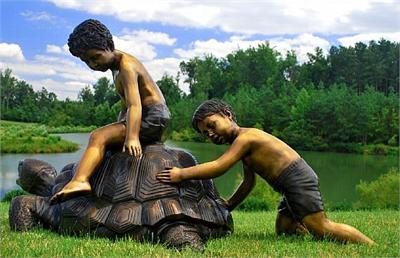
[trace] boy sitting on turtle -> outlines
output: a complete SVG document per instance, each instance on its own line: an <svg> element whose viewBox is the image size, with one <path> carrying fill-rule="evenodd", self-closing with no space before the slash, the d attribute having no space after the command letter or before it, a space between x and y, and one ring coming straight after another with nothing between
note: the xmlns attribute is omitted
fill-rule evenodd
<svg viewBox="0 0 400 258"><path fill-rule="evenodd" d="M82 193L92 191L88 180L104 157L106 145L119 145L123 146L122 150L139 157L142 153L141 144L150 143L160 141L163 132L170 118L170 114L161 91L151 77L141 62L131 55L115 49L111 33L103 24L96 20L90 19L83 22L76 27L69 37L68 44L70 52L88 65L92 70L104 72L111 69L116 90L121 98L123 107L117 123L113 123L97 129L91 133L88 145L80 161L73 178L63 189L52 197L51 202L57 202L65 200Z"/></svg>
<svg viewBox="0 0 400 258"><path fill-rule="evenodd" d="M276 222L276 234L292 234L310 232L318 238L329 237L342 242L349 242L373 244L372 240L353 227L347 225L334 222L328 219L325 213L319 187L319 179L311 167L301 158L299 154L285 143L272 135L255 128L244 128L237 125L235 114L229 105L219 100L207 100L199 106L193 115L192 124L197 131L207 137L215 144L231 144L230 148L220 157L216 160L187 168L173 168L162 171L157 174L157 180L168 183L175 183L191 179L205 179L212 178L222 175L237 162L241 160L243 164L244 174L244 179L233 195L226 203L229 210L233 210L250 192L254 186L256 173L264 179L278 192L283 193L283 198L279 206L279 210Z"/></svg>

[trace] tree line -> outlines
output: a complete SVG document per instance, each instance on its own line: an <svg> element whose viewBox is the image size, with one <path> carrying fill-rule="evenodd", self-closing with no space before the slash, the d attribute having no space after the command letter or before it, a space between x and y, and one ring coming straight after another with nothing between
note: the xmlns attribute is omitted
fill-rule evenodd
<svg viewBox="0 0 400 258"><path fill-rule="evenodd" d="M382 39L378 42L372 41L366 44L360 42L350 47L332 46L326 56L320 48L308 54L308 61L299 64L296 54L292 51L282 55L266 43L247 49L239 49L223 58L207 55L193 58L180 64L180 71L175 75L165 74L157 83L165 96L173 118L167 132L169 137L179 140L204 140L191 129L191 116L196 107L206 99L220 98L232 105L237 115L240 126L260 128L279 137L293 146L302 149L352 151L360 145L373 144L398 145L399 119L399 43ZM58 100L55 94L44 89L35 92L30 85L12 76L11 70L7 69L1 72L1 119L20 121L45 123L53 126L64 125L104 125L115 121L120 109L120 102L112 83L106 78L101 78L92 86L87 86L80 91L77 100ZM183 82L189 86L189 93L185 94L178 86Z"/></svg>

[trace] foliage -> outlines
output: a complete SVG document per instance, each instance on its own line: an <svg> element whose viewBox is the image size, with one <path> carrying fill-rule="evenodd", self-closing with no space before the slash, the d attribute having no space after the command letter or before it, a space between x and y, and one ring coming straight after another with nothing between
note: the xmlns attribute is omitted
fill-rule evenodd
<svg viewBox="0 0 400 258"><path fill-rule="evenodd" d="M365 154L380 155L394 155L398 156L399 154L399 148L398 146L394 147L395 146L389 146L382 144L375 144L373 145L369 145L364 147L363 151Z"/></svg>
<svg viewBox="0 0 400 258"><path fill-rule="evenodd" d="M78 149L79 145L62 139L58 136L50 135L49 134L45 126L41 125L16 123L1 121L0 126L1 149L0 150L1 153L43 153L66 152L72 152Z"/></svg>
<svg viewBox="0 0 400 258"><path fill-rule="evenodd" d="M176 141L189 142L187 141L205 142L206 138L197 133L194 129L190 128L191 129L184 129L178 132L177 131L173 131L170 136L170 139Z"/></svg>
<svg viewBox="0 0 400 258"><path fill-rule="evenodd" d="M172 119L166 131L167 137L173 135L174 139L199 141L203 139L191 133L191 120L193 112L200 103L211 98L221 98L233 106L240 125L246 127L258 127L280 138L296 149L306 150L354 152L372 154L396 155L398 151L399 135L399 107L398 103L399 59L400 43L381 40L377 42L373 41L366 44L360 42L348 47L334 45L326 55L319 47L308 54L308 61L299 64L295 52L279 53L267 43L245 49L239 49L220 59L212 55L197 56L180 64L180 70L176 76L166 74L157 82L166 100L172 115ZM44 89L35 92L29 84L14 77L9 69L1 70L1 118L18 121L43 123L53 127L64 126L101 126L115 121L121 108L121 103L112 83L105 77L99 79L95 84L84 87L78 94L78 100L58 100L55 94ZM189 93L183 93L181 89L181 80L189 86Z"/></svg>
<svg viewBox="0 0 400 258"><path fill-rule="evenodd" d="M397 168L393 168L386 174L382 175L376 180L368 183L368 182L361 181L356 187L356 189L360 196L360 201L354 205L357 208L362 208L366 209L375 208L384 209L388 208L395 209L400 209L400 177L399 172Z"/></svg>
<svg viewBox="0 0 400 258"><path fill-rule="evenodd" d="M53 134L70 133L84 133L91 132L97 128L96 126L60 126L56 127L46 127L48 132L49 133Z"/></svg>
<svg viewBox="0 0 400 258"><path fill-rule="evenodd" d="M10 191L9 191L6 193L5 194L1 201L2 202L11 202L11 200L15 197L22 195L26 195L30 194L25 191L21 189L15 189Z"/></svg>
<svg viewBox="0 0 400 258"><path fill-rule="evenodd" d="M237 208L238 210L249 211L265 211L276 210L278 206L281 195L273 190L271 186L263 179L257 175L256 178L256 184L251 192ZM239 175L238 182L242 182L242 179Z"/></svg>
<svg viewBox="0 0 400 258"><path fill-rule="evenodd" d="M257 197L252 196L248 196L237 208L237 210L249 212L254 211L269 211L273 209L268 205L266 201L261 199Z"/></svg>
<svg viewBox="0 0 400 258"><path fill-rule="evenodd" d="M162 78L158 81L157 80L157 84L165 97L168 105L172 105L179 102L182 98L184 94L183 93L181 89L179 87L179 74L176 79L172 76L170 76L166 74L164 74Z"/></svg>

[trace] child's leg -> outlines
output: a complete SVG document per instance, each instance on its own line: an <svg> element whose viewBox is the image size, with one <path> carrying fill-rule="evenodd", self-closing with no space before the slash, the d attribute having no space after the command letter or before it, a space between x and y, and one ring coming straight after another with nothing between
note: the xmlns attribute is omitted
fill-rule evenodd
<svg viewBox="0 0 400 258"><path fill-rule="evenodd" d="M341 242L348 242L359 243L374 244L374 242L355 228L351 226L344 224L337 223L329 220L324 212L322 211L305 216L302 221L310 232L314 235L320 238L327 236Z"/></svg>
<svg viewBox="0 0 400 258"><path fill-rule="evenodd" d="M91 188L89 183L89 179L92 175L96 168L101 162L104 156L106 146L110 144L117 144L121 143L121 150L125 137L126 131L125 126L121 123L114 123L95 130L91 133L88 145L80 161L73 177L69 183L60 191L51 198L51 202L57 202L75 195L82 192L90 192Z"/></svg>
<svg viewBox="0 0 400 258"><path fill-rule="evenodd" d="M279 235L285 234L290 235L304 235L308 233L307 229L300 223L293 218L280 213L278 213L276 220L275 226L276 234Z"/></svg>

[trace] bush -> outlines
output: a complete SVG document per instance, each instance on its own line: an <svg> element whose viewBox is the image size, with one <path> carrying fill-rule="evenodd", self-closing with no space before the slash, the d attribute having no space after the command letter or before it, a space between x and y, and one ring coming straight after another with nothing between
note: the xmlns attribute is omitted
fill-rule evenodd
<svg viewBox="0 0 400 258"><path fill-rule="evenodd" d="M183 129L178 132L177 131L173 131L170 136L170 139L175 141L190 142L194 142L192 141L199 142L205 142L206 138L201 136L201 135L194 130L195 129L189 128L191 129Z"/></svg>
<svg viewBox="0 0 400 258"><path fill-rule="evenodd" d="M14 198L21 195L26 195L30 194L25 191L21 189L15 189L13 190L12 190L6 193L4 197L2 198L1 202L9 202Z"/></svg>
<svg viewBox="0 0 400 258"><path fill-rule="evenodd" d="M399 144L398 135L393 135L388 141L388 145L394 147L398 147Z"/></svg>
<svg viewBox="0 0 400 258"><path fill-rule="evenodd" d="M333 143L329 145L330 149L330 150L338 152L347 153L363 153L363 147L361 144L355 143Z"/></svg>
<svg viewBox="0 0 400 258"><path fill-rule="evenodd" d="M50 133L54 134L55 133L82 133L91 132L97 128L97 127L93 125L94 126L65 126L51 127L47 127L47 131Z"/></svg>
<svg viewBox="0 0 400 258"><path fill-rule="evenodd" d="M237 208L238 210L249 211L264 211L275 210L278 206L281 195L273 190L271 186L263 179L257 175L256 180L256 184L253 190ZM237 181L241 182L242 178L239 176Z"/></svg>
<svg viewBox="0 0 400 258"><path fill-rule="evenodd" d="M352 203L346 200L345 200L334 203L324 202L324 209L330 211L345 211L354 210L353 203Z"/></svg>
<svg viewBox="0 0 400 258"><path fill-rule="evenodd" d="M62 139L58 136L49 135L49 134L45 126L36 124L6 122L2 121L0 125L0 130L1 146L0 153L46 153L69 152L76 151L79 147L79 145Z"/></svg>
<svg viewBox="0 0 400 258"><path fill-rule="evenodd" d="M269 207L266 201L261 199L257 197L252 196L248 196L245 200L245 201L240 204L237 208L238 210L245 211L267 211L271 210L271 207Z"/></svg>
<svg viewBox="0 0 400 258"><path fill-rule="evenodd" d="M383 209L387 208L394 209L399 209L400 193L400 179L398 171L396 168L392 168L387 174L382 175L376 180L369 183L362 181L355 187L357 191L360 196L360 200L355 204L355 208L369 209L373 208Z"/></svg>

